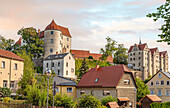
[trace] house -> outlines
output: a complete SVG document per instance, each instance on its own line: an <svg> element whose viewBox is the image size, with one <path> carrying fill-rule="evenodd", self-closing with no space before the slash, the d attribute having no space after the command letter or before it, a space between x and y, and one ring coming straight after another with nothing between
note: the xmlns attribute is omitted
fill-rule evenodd
<svg viewBox="0 0 170 108"><path fill-rule="evenodd" d="M154 102L161 103L162 102L162 98L161 100L157 95L147 95L145 96L141 99L139 101L141 104L141 108L150 108L150 104Z"/></svg>
<svg viewBox="0 0 170 108"><path fill-rule="evenodd" d="M83 75L82 79L80 81L77 86L77 97L79 97L83 94L87 94L88 95L90 94L95 96L100 99L101 98L111 95L119 99L119 103L118 101L119 106L123 106L124 104L127 108L128 107L136 108L136 90L137 86L134 78L132 74L127 68L126 66L122 65L116 65L105 67L99 67L99 65L98 65L94 68L90 69L87 73Z"/></svg>
<svg viewBox="0 0 170 108"><path fill-rule="evenodd" d="M76 79L75 70L75 60L72 55L73 54L67 53L60 54L56 53L57 54L50 55L46 57L43 61L43 73L45 72L46 68L47 68L54 71L56 75L72 79Z"/></svg>
<svg viewBox="0 0 170 108"><path fill-rule="evenodd" d="M70 79L59 76L55 76L53 79L54 82L55 80L57 88L56 89L56 93L66 94L68 96L74 98L72 99L76 99L77 95L77 91L76 86L77 85L75 81L70 80Z"/></svg>
<svg viewBox="0 0 170 108"><path fill-rule="evenodd" d="M119 104L118 106L117 102L108 102L106 105L107 108L119 108Z"/></svg>
<svg viewBox="0 0 170 108"><path fill-rule="evenodd" d="M150 94L152 95L156 95L163 100L161 101L164 102L169 102L170 100L170 73L162 71L163 70L159 70L155 75L151 77L149 81L146 83L148 87L149 91L150 89Z"/></svg>
<svg viewBox="0 0 170 108"><path fill-rule="evenodd" d="M23 74L24 62L23 62L24 60L12 52L0 49L0 61L1 65L0 70L0 87L5 87L10 88L10 89L13 93L16 92L17 88L18 88L17 84L21 78Z"/></svg>
<svg viewBox="0 0 170 108"><path fill-rule="evenodd" d="M100 57L102 57L102 54L94 53L90 53L90 51L86 50L73 50L72 48L71 53L73 54L74 58L78 59L81 58L79 59L91 57L96 60L100 60ZM113 59L111 55L107 57L106 61L111 62L109 63L113 63Z"/></svg>
<svg viewBox="0 0 170 108"><path fill-rule="evenodd" d="M135 70L133 71L142 71L142 80L144 80L155 74L157 74L155 73L161 69L163 69L163 71L168 71L168 55L167 51L162 51L161 53L157 47L155 48L149 48L147 44L147 43L142 44L140 40L140 43L139 44L135 44L130 47L128 51L128 64L129 64L133 65L130 67Z"/></svg>

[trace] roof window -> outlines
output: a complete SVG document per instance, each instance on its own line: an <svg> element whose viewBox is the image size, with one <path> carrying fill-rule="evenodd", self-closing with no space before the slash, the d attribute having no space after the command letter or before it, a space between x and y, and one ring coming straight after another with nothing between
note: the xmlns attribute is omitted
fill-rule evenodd
<svg viewBox="0 0 170 108"><path fill-rule="evenodd" d="M98 77L95 81L96 84L99 79L98 80Z"/></svg>

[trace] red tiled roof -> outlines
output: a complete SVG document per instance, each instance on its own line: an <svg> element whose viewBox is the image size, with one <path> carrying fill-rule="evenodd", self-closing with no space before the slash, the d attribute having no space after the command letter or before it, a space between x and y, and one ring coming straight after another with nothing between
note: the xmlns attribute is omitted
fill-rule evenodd
<svg viewBox="0 0 170 108"><path fill-rule="evenodd" d="M71 37L70 33L69 32L68 28L63 27L56 24L54 20L52 20L52 22L44 29L46 30L55 29L56 30L60 30L64 36L65 35ZM40 33L41 37L44 37L43 33L42 36Z"/></svg>
<svg viewBox="0 0 170 108"><path fill-rule="evenodd" d="M161 99L156 95L148 95L144 96L142 99L138 100L141 101L146 97L150 99L151 101L156 102L161 102L163 100Z"/></svg>
<svg viewBox="0 0 170 108"><path fill-rule="evenodd" d="M21 36L19 39L15 44L17 44L21 46Z"/></svg>
<svg viewBox="0 0 170 108"><path fill-rule="evenodd" d="M42 31L39 36L39 38L43 38L44 36L44 31Z"/></svg>
<svg viewBox="0 0 170 108"><path fill-rule="evenodd" d="M92 56L95 60L99 60L99 59L102 55L103 54L91 53L89 52L91 51L79 50L71 50L71 52L74 56L76 58L82 58ZM113 60L112 56L108 56L106 60L107 61L111 62L112 64Z"/></svg>
<svg viewBox="0 0 170 108"><path fill-rule="evenodd" d="M150 48L151 54L152 54L159 48L155 47L157 48Z"/></svg>
<svg viewBox="0 0 170 108"><path fill-rule="evenodd" d="M131 100L127 97L122 97L124 98L118 98L119 101L129 101Z"/></svg>
<svg viewBox="0 0 170 108"><path fill-rule="evenodd" d="M99 67L96 71L96 68L93 68L89 70L86 74L84 74L77 86L78 87L116 87L118 84L121 78L125 72L127 72L131 74L132 76L133 77L133 76L131 72L128 70L126 66L122 65L112 65L114 66L103 67ZM96 83L95 80L98 79L98 80ZM134 78L133 78L134 82L135 82Z"/></svg>
<svg viewBox="0 0 170 108"><path fill-rule="evenodd" d="M165 56L167 52L168 51L161 51L163 52L159 52L159 53L161 57L162 53L164 58Z"/></svg>
<svg viewBox="0 0 170 108"><path fill-rule="evenodd" d="M22 61L25 60L21 58L12 52L11 51L7 51L2 49L0 49L0 56L3 57L10 58Z"/></svg>
<svg viewBox="0 0 170 108"><path fill-rule="evenodd" d="M118 106L117 102L109 102L105 105L107 105L111 108L119 108L119 104Z"/></svg>
<svg viewBox="0 0 170 108"><path fill-rule="evenodd" d="M138 44L140 45L135 44L138 46L139 50L144 50L144 49L147 44L145 43L143 44ZM131 46L128 51L128 53L131 52L134 46Z"/></svg>

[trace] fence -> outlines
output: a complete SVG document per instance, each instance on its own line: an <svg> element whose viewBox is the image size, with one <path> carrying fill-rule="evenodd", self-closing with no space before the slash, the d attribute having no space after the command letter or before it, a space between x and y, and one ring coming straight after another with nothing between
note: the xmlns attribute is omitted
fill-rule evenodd
<svg viewBox="0 0 170 108"><path fill-rule="evenodd" d="M24 104L12 103L8 103L0 102L0 108L32 108L32 104Z"/></svg>

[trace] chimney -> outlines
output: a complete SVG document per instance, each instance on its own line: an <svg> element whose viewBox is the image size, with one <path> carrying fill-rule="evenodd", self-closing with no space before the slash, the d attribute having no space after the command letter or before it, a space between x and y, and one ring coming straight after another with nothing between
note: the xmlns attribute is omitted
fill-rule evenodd
<svg viewBox="0 0 170 108"><path fill-rule="evenodd" d="M97 71L99 69L99 65L96 65L95 70Z"/></svg>
<svg viewBox="0 0 170 108"><path fill-rule="evenodd" d="M58 55L58 52L56 52L56 55Z"/></svg>

